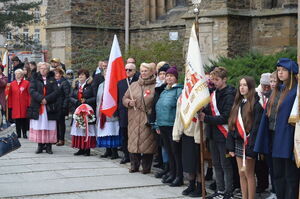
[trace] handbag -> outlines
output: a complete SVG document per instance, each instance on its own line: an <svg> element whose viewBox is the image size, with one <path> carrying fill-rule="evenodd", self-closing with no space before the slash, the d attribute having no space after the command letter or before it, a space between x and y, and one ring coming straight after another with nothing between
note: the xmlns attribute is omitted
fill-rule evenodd
<svg viewBox="0 0 300 199"><path fill-rule="evenodd" d="M143 88L142 90L142 99L144 107L147 120L148 121L144 124L148 127L149 127L153 126L151 124L151 116L152 115L148 114L145 102L143 95L144 91L143 93Z"/></svg>
<svg viewBox="0 0 300 199"><path fill-rule="evenodd" d="M18 139L18 137L14 131L11 135L7 135L7 137L0 137L0 157L5 155L21 147L21 145Z"/></svg>

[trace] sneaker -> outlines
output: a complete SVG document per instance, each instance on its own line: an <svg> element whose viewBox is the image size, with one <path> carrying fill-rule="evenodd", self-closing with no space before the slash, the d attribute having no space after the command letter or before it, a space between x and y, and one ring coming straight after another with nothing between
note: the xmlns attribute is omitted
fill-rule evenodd
<svg viewBox="0 0 300 199"><path fill-rule="evenodd" d="M213 194L206 197L208 199L222 199L224 194L225 193L221 191L217 191L219 192L216 192Z"/></svg>
<svg viewBox="0 0 300 199"><path fill-rule="evenodd" d="M277 199L277 198L276 194L271 192L271 194L265 199Z"/></svg>
<svg viewBox="0 0 300 199"><path fill-rule="evenodd" d="M233 194L231 193L226 192L223 197L223 199L233 199Z"/></svg>

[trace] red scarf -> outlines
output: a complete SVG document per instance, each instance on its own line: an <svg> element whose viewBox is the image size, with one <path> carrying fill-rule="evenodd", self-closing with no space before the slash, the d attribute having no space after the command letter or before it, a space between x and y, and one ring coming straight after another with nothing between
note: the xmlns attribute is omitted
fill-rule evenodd
<svg viewBox="0 0 300 199"><path fill-rule="evenodd" d="M81 100L83 96L83 86L82 84L79 88L78 95L77 96L79 101L81 101Z"/></svg>
<svg viewBox="0 0 300 199"><path fill-rule="evenodd" d="M44 104L41 104L40 107L39 113L41 116L44 112L44 106L45 108ZM45 98L46 94L46 87L44 84L43 91L43 95Z"/></svg>

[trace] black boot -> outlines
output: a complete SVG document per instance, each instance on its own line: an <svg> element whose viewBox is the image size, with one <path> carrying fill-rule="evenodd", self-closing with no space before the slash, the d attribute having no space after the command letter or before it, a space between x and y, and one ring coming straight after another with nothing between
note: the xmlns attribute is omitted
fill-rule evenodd
<svg viewBox="0 0 300 199"><path fill-rule="evenodd" d="M164 163L163 168L163 170L155 174L155 178L162 178L162 176L166 174L168 171L169 173L169 167L168 163Z"/></svg>
<svg viewBox="0 0 300 199"><path fill-rule="evenodd" d="M111 148L106 148L106 150L104 154L99 157L103 158L106 158L111 156L112 154Z"/></svg>
<svg viewBox="0 0 300 199"><path fill-rule="evenodd" d="M86 152L85 151L84 149L80 149L75 153L74 154L75 156L82 155Z"/></svg>
<svg viewBox="0 0 300 199"><path fill-rule="evenodd" d="M117 148L113 148L111 149L112 153L111 157L112 161L114 159L120 158L119 157L118 153Z"/></svg>
<svg viewBox="0 0 300 199"><path fill-rule="evenodd" d="M21 138L21 132L17 132L18 139L19 138Z"/></svg>
<svg viewBox="0 0 300 199"><path fill-rule="evenodd" d="M205 180L208 181L212 180L213 178L213 169L211 168L207 168L206 175L205 176Z"/></svg>
<svg viewBox="0 0 300 199"><path fill-rule="evenodd" d="M201 197L202 195L202 184L199 182L197 182L196 185L196 189L187 196L191 197Z"/></svg>
<svg viewBox="0 0 300 199"><path fill-rule="evenodd" d="M39 143L38 142L38 147L35 153L37 154L42 153L43 149L43 144Z"/></svg>
<svg viewBox="0 0 300 199"><path fill-rule="evenodd" d="M191 180L190 182L189 180L189 185L186 189L182 191L182 195L185 195L186 196L193 192L194 192L195 188L195 180Z"/></svg>
<svg viewBox="0 0 300 199"><path fill-rule="evenodd" d="M52 149L52 144L51 143L47 143L46 146L46 152L49 154L53 154Z"/></svg>
<svg viewBox="0 0 300 199"><path fill-rule="evenodd" d="M85 149L84 152L84 156L90 156L90 149Z"/></svg>
<svg viewBox="0 0 300 199"><path fill-rule="evenodd" d="M162 179L162 183L171 183L175 180L175 176L176 175L172 174L170 175L169 175L167 179L162 178L164 179Z"/></svg>
<svg viewBox="0 0 300 199"><path fill-rule="evenodd" d="M23 138L26 139L27 139L26 131L25 134L23 131Z"/></svg>
<svg viewBox="0 0 300 199"><path fill-rule="evenodd" d="M172 187L178 187L183 185L183 176L179 177L176 177L173 181L169 186Z"/></svg>

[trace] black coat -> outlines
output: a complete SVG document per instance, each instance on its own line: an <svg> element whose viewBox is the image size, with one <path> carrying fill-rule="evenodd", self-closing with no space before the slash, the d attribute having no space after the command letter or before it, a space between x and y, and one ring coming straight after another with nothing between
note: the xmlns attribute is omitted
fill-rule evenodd
<svg viewBox="0 0 300 199"><path fill-rule="evenodd" d="M81 96L85 99L85 103L89 105L93 108L94 111L96 111L96 97L94 88L92 87L92 83L93 79L90 77L86 84L84 85L83 90L83 96ZM74 80L71 93L70 96L70 108L72 113L74 113L75 112L76 108L82 104L78 99L79 86L79 82L78 80Z"/></svg>
<svg viewBox="0 0 300 199"><path fill-rule="evenodd" d="M253 110L253 119L254 119L252 127L249 133L248 143L246 146L246 156L248 156L254 158L256 157L256 154L253 149L254 149L255 142L258 130L260 124L263 111L263 109L260 103L259 102L259 97L260 96L256 95L256 99ZM227 138L226 143L226 147L230 152L234 152L235 150L235 142L236 140L241 143L243 143L243 139L242 138L237 130L233 131L230 131ZM242 103L241 106L241 113L243 113L243 108L245 103Z"/></svg>
<svg viewBox="0 0 300 199"><path fill-rule="evenodd" d="M217 107L220 113L220 116L213 116L211 112L210 105L207 106L204 111L205 113L204 122L209 125L210 125L211 129L211 130L207 132L207 136L208 138L218 142L224 142L226 141L225 137L218 128L217 125L221 125L228 124L228 121L231 109L234 101L235 95L235 89L228 85L226 87L221 90L216 90L216 99Z"/></svg>
<svg viewBox="0 0 300 199"><path fill-rule="evenodd" d="M44 85L43 79L40 73L37 74L36 78L31 81L30 84L30 90L31 102L30 106L27 111L27 116L28 118L38 120L39 116L39 112L42 99L46 99L47 103L46 105L48 120L56 120L58 116L58 111L59 103L58 99L60 94L56 81L54 78L54 73L50 71L48 74L46 81L46 85ZM44 86L46 89L46 94L44 97Z"/></svg>
<svg viewBox="0 0 300 199"><path fill-rule="evenodd" d="M128 125L128 115L127 108L123 105L122 101L123 97L125 94L128 88L127 80L125 79L119 81L117 87L118 85L118 107L117 114L119 118L119 123L120 127L127 127ZM132 78L132 80L128 83L130 84L138 80L139 78L139 74L137 73L136 72Z"/></svg>
<svg viewBox="0 0 300 199"><path fill-rule="evenodd" d="M59 104L60 105L59 109L59 113L60 115L63 114L65 116L67 116L69 112L69 108L70 94L71 86L69 82L63 76L60 81L57 81L58 87L60 91Z"/></svg>

